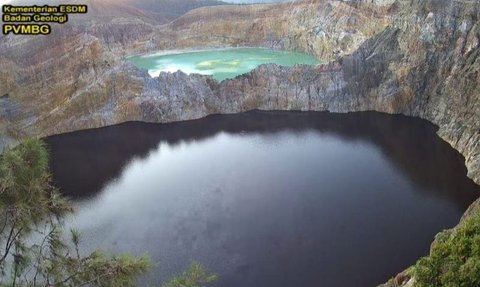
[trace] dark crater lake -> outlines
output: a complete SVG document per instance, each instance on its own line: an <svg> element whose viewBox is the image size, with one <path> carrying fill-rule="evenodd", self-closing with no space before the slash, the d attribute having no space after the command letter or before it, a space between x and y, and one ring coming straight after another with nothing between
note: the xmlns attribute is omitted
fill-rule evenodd
<svg viewBox="0 0 480 287"><path fill-rule="evenodd" d="M137 255L148 253L158 265L139 285L152 286L181 271L194 259L220 276L215 286L236 287L263 287L376 286L428 254L430 243L438 232L457 224L463 212L480 194L479 187L466 177L466 170L462 156L436 135L434 126L420 119L369 112L346 114L256 111L237 115L215 115L200 120L167 124L128 123L112 127L78 132L51 137L46 140L52 153L51 164L55 183L75 202L76 214L66 224L82 231L84 251L100 248L117 253L126 252Z"/></svg>

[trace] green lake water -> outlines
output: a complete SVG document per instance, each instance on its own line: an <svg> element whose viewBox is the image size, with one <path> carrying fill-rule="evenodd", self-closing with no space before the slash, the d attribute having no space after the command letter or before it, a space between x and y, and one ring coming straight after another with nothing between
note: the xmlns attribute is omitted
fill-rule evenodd
<svg viewBox="0 0 480 287"><path fill-rule="evenodd" d="M297 64L306 64L313 65L321 63L316 58L307 54L259 48L229 48L231 49L209 50L168 54L156 54L136 56L130 57L127 59L137 66L147 70L151 76L157 76L162 72L175 72L180 70L188 74L195 73L206 75L212 75L216 80L220 81L228 78L232 78L250 71L262 64L273 63L284 66L293 66Z"/></svg>

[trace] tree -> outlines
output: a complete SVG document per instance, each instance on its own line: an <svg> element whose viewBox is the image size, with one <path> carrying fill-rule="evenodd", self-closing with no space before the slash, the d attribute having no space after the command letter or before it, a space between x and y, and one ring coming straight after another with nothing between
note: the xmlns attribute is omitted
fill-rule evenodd
<svg viewBox="0 0 480 287"><path fill-rule="evenodd" d="M32 139L24 142L14 149L7 149L0 157L0 286L57 287L77 286L118 287L134 286L137 277L147 272L152 265L148 256L132 257L128 255L108 256L98 250L86 256L82 256L79 250L80 237L77 231L71 231L67 240L62 227L62 218L72 212L71 205L52 184L48 166L48 154L42 141ZM192 263L191 267L181 276L175 278L164 285L168 287L190 287L201 286L215 280L215 276L209 274L197 263Z"/></svg>
<svg viewBox="0 0 480 287"><path fill-rule="evenodd" d="M207 273L205 269L197 262L192 262L189 268L184 272L182 274L171 279L169 281L162 285L162 287L194 287L203 286L215 281L217 278L217 276L212 274Z"/></svg>

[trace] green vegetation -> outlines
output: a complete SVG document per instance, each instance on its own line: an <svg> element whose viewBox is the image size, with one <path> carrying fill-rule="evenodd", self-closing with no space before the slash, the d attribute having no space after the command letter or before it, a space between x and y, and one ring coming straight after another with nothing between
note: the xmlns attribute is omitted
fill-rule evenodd
<svg viewBox="0 0 480 287"><path fill-rule="evenodd" d="M48 154L42 142L29 139L14 149L6 150L0 157L0 286L19 286L23 287L50 286L60 287L73 286L119 287L134 286L137 277L147 272L152 265L148 256L132 257L128 255L108 256L99 250L84 257L79 250L80 237L77 231L70 231L69 236L65 236L62 226L62 218L73 211L71 205L52 184L48 166ZM199 287L215 280L215 276L209 274L197 263L192 263L189 269L179 276L166 283L165 287Z"/></svg>
<svg viewBox="0 0 480 287"><path fill-rule="evenodd" d="M480 214L476 213L467 219L457 228L453 230L445 231L438 235L436 240L432 246L430 255L419 260L412 270L412 274L416 280L416 286L421 287L467 287L480 286Z"/></svg>
<svg viewBox="0 0 480 287"><path fill-rule="evenodd" d="M218 276L207 273L203 267L197 262L192 262L190 266L182 275L174 277L168 282L162 285L162 287L192 287L203 286L213 282L217 279Z"/></svg>

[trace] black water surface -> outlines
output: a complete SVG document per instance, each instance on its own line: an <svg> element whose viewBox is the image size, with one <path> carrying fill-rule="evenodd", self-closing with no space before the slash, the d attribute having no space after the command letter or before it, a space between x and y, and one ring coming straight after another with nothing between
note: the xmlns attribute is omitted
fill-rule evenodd
<svg viewBox="0 0 480 287"><path fill-rule="evenodd" d="M464 211L480 194L479 188L467 178L463 158L446 143L436 136L434 126L423 120L370 112L346 114L257 111L238 115L217 115L194 121L166 124L127 123L113 127L78 132L47 138L51 151L54 180L63 192L74 199L78 213L68 221L69 226L80 229L83 234L85 251L99 247L113 252L148 253L159 264L152 273L141 281L140 286L158 283L182 269L193 259L199 261L220 276L216 286L241 287L261 287L376 286L415 262L420 257L428 253L430 243L437 232L455 225Z"/></svg>

